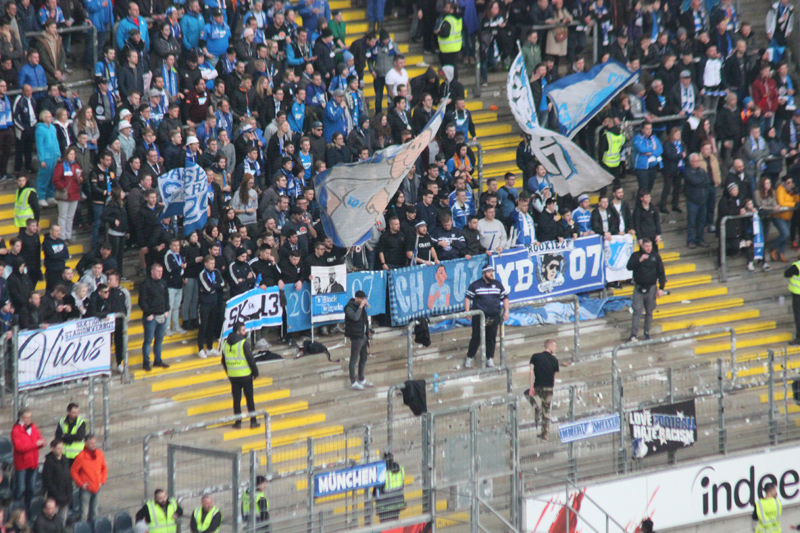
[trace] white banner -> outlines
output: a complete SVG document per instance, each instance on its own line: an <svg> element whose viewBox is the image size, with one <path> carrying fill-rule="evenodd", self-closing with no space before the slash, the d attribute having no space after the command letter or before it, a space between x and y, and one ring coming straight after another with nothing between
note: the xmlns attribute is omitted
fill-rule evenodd
<svg viewBox="0 0 800 533"><path fill-rule="evenodd" d="M282 322L283 307L280 303L280 289L275 286L266 289L256 288L239 295L227 301L223 322L222 335L222 341L231 333L234 324L238 321L244 322L247 332L257 330L264 327L281 326Z"/></svg>
<svg viewBox="0 0 800 533"><path fill-rule="evenodd" d="M784 505L800 503L800 446L763 453L728 459L708 460L685 467L601 483L570 493L570 503L579 510L583 524L577 524L575 531L588 531L587 523L598 531L605 531L606 518L601 509L631 532L644 518L651 517L658 531L752 513L755 500L765 484L771 482L777 485L779 498ZM554 524L566 521L562 505L566 496L563 488L552 493L526 498L524 509L524 532L539 533L554 531ZM575 514L570 512L570 523L574 524Z"/></svg>
<svg viewBox="0 0 800 533"><path fill-rule="evenodd" d="M113 316L107 319L93 318L51 325L47 329L19 331L19 363L18 380L19 390L33 389L95 375L109 375L111 367L111 338L115 328L115 320Z"/></svg>
<svg viewBox="0 0 800 533"><path fill-rule="evenodd" d="M311 266L311 272L312 279L311 284L312 305L311 310L312 323L344 320L344 308L350 298L347 289L347 279L346 264L323 267Z"/></svg>
<svg viewBox="0 0 800 533"><path fill-rule="evenodd" d="M632 271L627 270L627 263L633 252L633 236L628 233L622 236L616 235L609 241L604 239L604 257L606 277L606 282L612 282L628 280L632 278Z"/></svg>
<svg viewBox="0 0 800 533"><path fill-rule="evenodd" d="M507 95L511 110L521 129L531 136L530 144L532 152L538 161L544 165L557 194L561 195L570 194L577 196L583 192L594 191L610 183L614 178L569 139L563 135L539 126L536 117L536 109L522 55L520 52L509 70L507 85Z"/></svg>

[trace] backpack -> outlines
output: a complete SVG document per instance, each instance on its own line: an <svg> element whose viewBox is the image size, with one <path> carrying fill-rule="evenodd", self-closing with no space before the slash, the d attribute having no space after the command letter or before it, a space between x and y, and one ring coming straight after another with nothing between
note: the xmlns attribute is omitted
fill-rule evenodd
<svg viewBox="0 0 800 533"><path fill-rule="evenodd" d="M329 362L337 363L341 360L338 359L334 360L331 359L331 355L329 351L326 346L319 342L307 340L305 340L298 356L299 357L307 355L319 354L323 353L326 354Z"/></svg>

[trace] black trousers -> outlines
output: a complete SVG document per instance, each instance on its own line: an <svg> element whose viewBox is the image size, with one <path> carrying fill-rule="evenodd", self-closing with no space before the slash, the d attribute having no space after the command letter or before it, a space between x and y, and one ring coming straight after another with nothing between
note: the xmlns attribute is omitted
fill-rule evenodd
<svg viewBox="0 0 800 533"><path fill-rule="evenodd" d="M796 333L795 339L800 339L800 295L792 294L792 306L794 318Z"/></svg>
<svg viewBox="0 0 800 533"><path fill-rule="evenodd" d="M108 234L106 238L112 248L112 257L117 261L117 270L121 278L123 275L123 264L125 245L125 236L117 236Z"/></svg>
<svg viewBox="0 0 800 533"><path fill-rule="evenodd" d="M46 269L44 276L46 283L46 292L48 293L52 291L55 287L58 282L61 278L63 270Z"/></svg>
<svg viewBox="0 0 800 533"><path fill-rule="evenodd" d="M231 389L233 401L233 410L235 415L241 414L241 397L243 391L246 400L247 408L249 413L255 412L253 381L252 376L247 376L245 377L237 377L229 378L231 385ZM256 418L252 416L251 421L255 422Z"/></svg>
<svg viewBox="0 0 800 533"><path fill-rule="evenodd" d="M19 172L23 170L23 158L24 160L24 169L33 173L32 157L35 140L35 134L33 130L24 131L20 134L20 138L16 139L15 167L15 171Z"/></svg>
<svg viewBox="0 0 800 533"><path fill-rule="evenodd" d="M201 351L204 347L209 350L214 349L214 344L219 334L220 325L221 311L217 305L208 305L200 304L198 310L199 323L198 326L198 347Z"/></svg>
<svg viewBox="0 0 800 533"><path fill-rule="evenodd" d="M375 76L373 81L375 96L375 113L381 113L383 101L385 84L385 76Z"/></svg>
<svg viewBox="0 0 800 533"><path fill-rule="evenodd" d="M0 177L8 173L8 163L10 159L12 147L15 143L15 138L14 129L13 126L4 130L0 130Z"/></svg>
<svg viewBox="0 0 800 533"><path fill-rule="evenodd" d="M485 329L486 353L487 359L493 359L495 350L496 336L498 328L500 324L501 317L490 317L486 316L487 322ZM467 357L471 359L474 358L480 346L480 319L476 316L472 316L472 334L469 345Z"/></svg>
<svg viewBox="0 0 800 533"><path fill-rule="evenodd" d="M123 318L116 318L115 323L114 339L115 351L115 356L117 365L122 364L124 359L123 331Z"/></svg>
<svg viewBox="0 0 800 533"><path fill-rule="evenodd" d="M663 178L664 182L659 206L662 210L667 208L670 192L672 192L672 209L676 211L679 207L679 204L682 181L682 175L678 173L671 175L664 173Z"/></svg>

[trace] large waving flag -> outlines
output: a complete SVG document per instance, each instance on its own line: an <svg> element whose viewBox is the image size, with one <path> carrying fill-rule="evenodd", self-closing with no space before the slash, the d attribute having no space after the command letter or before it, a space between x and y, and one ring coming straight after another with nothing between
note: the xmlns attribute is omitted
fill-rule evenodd
<svg viewBox="0 0 800 533"><path fill-rule="evenodd" d="M577 73L567 76L547 85L544 90L544 94L553 104L558 114L558 119L561 133L571 139L583 127L604 107L625 88L636 81L639 76L639 72L631 72L622 64L612 59L605 63L597 65L586 73Z"/></svg>
<svg viewBox="0 0 800 533"><path fill-rule="evenodd" d="M539 126L537 121L534 102L522 55L520 52L510 67L507 84L507 96L511 110L521 129L530 136L530 147L536 159L546 167L548 174L557 194L562 195L569 194L578 195L584 192L597 190L613 181L613 176L601 168L599 164L584 152L568 138L558 133Z"/></svg>
<svg viewBox="0 0 800 533"><path fill-rule="evenodd" d="M184 234L186 235L198 229L202 229L207 221L208 189L207 173L198 165L192 165L186 168L177 168L159 177L158 182L159 190L164 203L163 217L184 216Z"/></svg>
<svg viewBox="0 0 800 533"><path fill-rule="evenodd" d="M330 236L337 246L348 247L358 245L368 240L372 228L420 155L434 139L442 123L448 98L444 97L437 110L417 137L403 145L394 145L377 152L368 160L349 164L339 164L319 174L314 181L315 191L322 210L322 222L326 235Z"/></svg>

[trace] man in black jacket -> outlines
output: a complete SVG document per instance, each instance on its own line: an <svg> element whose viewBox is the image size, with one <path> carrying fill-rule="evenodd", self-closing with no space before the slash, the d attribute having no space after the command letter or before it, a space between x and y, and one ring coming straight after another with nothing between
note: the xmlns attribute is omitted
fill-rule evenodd
<svg viewBox="0 0 800 533"><path fill-rule="evenodd" d="M50 227L49 234L43 239L42 248L44 255L46 290L49 291L53 289L57 283L66 267L66 261L71 257L66 242L61 237L61 229L59 225L55 224Z"/></svg>
<svg viewBox="0 0 800 533"><path fill-rule="evenodd" d="M53 499L57 505L57 516L63 527L66 523L69 508L72 502L73 494L72 479L70 471L70 460L63 454L63 441L56 437L50 444L51 452L46 455L42 472L43 487L49 499Z"/></svg>
<svg viewBox="0 0 800 533"><path fill-rule="evenodd" d="M384 270L390 270L406 266L407 260L405 253L405 236L401 231L399 219L395 217L388 220L388 230L383 233L378 242L377 249L380 268Z"/></svg>
<svg viewBox="0 0 800 533"><path fill-rule="evenodd" d="M633 213L633 228L641 244L644 239L649 239L656 249L661 239L661 227L659 214L657 209L651 202L651 195L649 191L643 189L639 191L639 199Z"/></svg>
<svg viewBox="0 0 800 533"><path fill-rule="evenodd" d="M150 269L150 277L144 280L140 288L138 304L142 311L142 318L145 335L142 348L143 356L143 369L148 372L151 370L150 359L151 344L154 354L154 361L153 366L165 368L169 368L168 364L164 363L161 358L161 347L165 334L167 317L169 310L169 298L166 283L162 280L163 268L160 264L154 263Z"/></svg>
<svg viewBox="0 0 800 533"><path fill-rule="evenodd" d="M345 336L351 340L351 351L349 365L350 389L360 391L373 387L373 383L365 380L365 367L369 352L369 323L366 309L369 305L366 294L359 289L345 307ZM356 380L356 364L358 368L358 380Z"/></svg>
<svg viewBox="0 0 800 533"><path fill-rule="evenodd" d="M33 523L33 533L65 533L65 526L58 515L58 506L55 499L48 497L42 509L42 511Z"/></svg>
<svg viewBox="0 0 800 533"><path fill-rule="evenodd" d="M27 274L34 286L42 279L41 262L41 245L39 231L39 226L37 220L31 218L26 221L26 227L20 230L18 237L22 244L20 255L24 260L28 267Z"/></svg>
<svg viewBox="0 0 800 533"><path fill-rule="evenodd" d="M689 154L689 165L684 178L684 190L686 195L687 217L687 245L691 250L698 246L707 247L703 240L706 217L706 204L709 185L711 181L706 171L701 167L699 154Z"/></svg>
<svg viewBox="0 0 800 533"><path fill-rule="evenodd" d="M233 407L234 415L241 415L241 396L244 391L249 414L256 410L253 395L253 380L258 378L259 372L254 360L250 344L246 337L246 330L244 322L236 322L233 326L232 331L223 342L221 363L227 374L230 382L233 399ZM255 417L251 417L250 428L256 428L260 425ZM241 420L237 420L232 426L237 429L241 428Z"/></svg>
<svg viewBox="0 0 800 533"><path fill-rule="evenodd" d="M198 355L201 359L205 359L209 353L214 352L213 344L219 334L224 303L223 290L225 285L222 273L215 266L216 261L213 255L206 255L204 259L204 268L199 277L198 313L199 319L197 340L198 344Z"/></svg>
<svg viewBox="0 0 800 533"><path fill-rule="evenodd" d="M663 296L666 282L665 270L660 256L649 238L645 238L641 241L641 249L632 254L627 264L627 269L633 272L634 289L632 306L633 310L631 333L628 342L637 341L640 319L643 309L645 313L644 328L644 340L650 340L649 334L653 312L656 307L657 298Z"/></svg>
<svg viewBox="0 0 800 533"><path fill-rule="evenodd" d="M537 238L540 242L557 241L564 241L560 234L560 228L558 223L555 219L557 212L557 199L550 197L545 200L545 209L537 216L536 231Z"/></svg>

